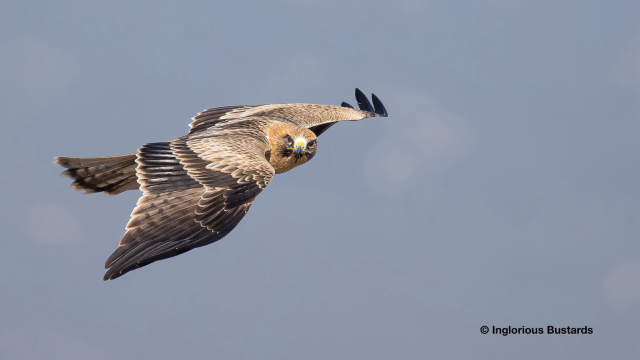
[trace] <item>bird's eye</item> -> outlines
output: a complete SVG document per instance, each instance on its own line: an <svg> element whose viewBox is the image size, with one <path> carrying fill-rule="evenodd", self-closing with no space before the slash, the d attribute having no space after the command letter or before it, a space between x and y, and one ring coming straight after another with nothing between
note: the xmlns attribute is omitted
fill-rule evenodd
<svg viewBox="0 0 640 360"><path fill-rule="evenodd" d="M285 145L288 147L293 147L293 140L290 135L286 135L285 138Z"/></svg>
<svg viewBox="0 0 640 360"><path fill-rule="evenodd" d="M312 140L308 143L307 147L310 149L316 148L315 147L317 143L317 140Z"/></svg>

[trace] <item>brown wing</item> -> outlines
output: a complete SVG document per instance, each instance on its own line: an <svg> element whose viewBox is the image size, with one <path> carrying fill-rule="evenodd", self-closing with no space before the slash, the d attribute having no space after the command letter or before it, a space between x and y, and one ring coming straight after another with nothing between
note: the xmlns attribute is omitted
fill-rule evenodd
<svg viewBox="0 0 640 360"><path fill-rule="evenodd" d="M388 116L385 108L381 101L372 93L373 106L362 92L356 88L355 94L360 110L355 109L347 103L343 102L341 107L326 105L302 104L280 104L224 107L205 110L194 117L191 126L190 134L204 130L225 120L249 117L275 117L291 121L300 126L310 129L318 136L339 121L353 121L371 117L384 117Z"/></svg>
<svg viewBox="0 0 640 360"><path fill-rule="evenodd" d="M249 135L235 134L227 136L222 129L216 136L191 139L187 137L170 142L146 144L137 152L137 165L138 178L144 193L133 212L119 247L105 263L106 273L103 280L114 279L128 272L156 261L179 255L192 249L210 244L226 236L240 221L248 211L254 199L268 184L275 172L263 155L268 148L266 139Z"/></svg>
<svg viewBox="0 0 640 360"><path fill-rule="evenodd" d="M209 128L224 120L242 117L237 115L238 114L261 105L246 106L242 105L240 106L230 106L208 109L201 112L192 118L192 122L190 125L190 134L198 132Z"/></svg>

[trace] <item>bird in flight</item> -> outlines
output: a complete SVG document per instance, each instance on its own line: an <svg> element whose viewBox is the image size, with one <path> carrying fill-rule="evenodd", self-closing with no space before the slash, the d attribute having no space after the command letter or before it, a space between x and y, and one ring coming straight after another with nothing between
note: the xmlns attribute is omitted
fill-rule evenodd
<svg viewBox="0 0 640 360"><path fill-rule="evenodd" d="M381 101L372 93L373 106L360 90L355 90L359 110L344 102L339 106L304 104L279 104L223 107L208 109L192 118L189 134L170 141L144 144L136 153L106 157L79 158L75 157L57 157L55 163L67 169L61 174L73 178L72 188L88 193L103 192L109 195L116 195L128 190L140 189L143 193L133 211L119 246L106 262L104 280L116 279L126 273L154 262L176 256L196 248L210 244L229 234L247 213L255 198L268 184L275 174L283 173L309 161L317 152L317 137L337 122L345 120L354 121L372 117L388 117L387 111Z"/></svg>

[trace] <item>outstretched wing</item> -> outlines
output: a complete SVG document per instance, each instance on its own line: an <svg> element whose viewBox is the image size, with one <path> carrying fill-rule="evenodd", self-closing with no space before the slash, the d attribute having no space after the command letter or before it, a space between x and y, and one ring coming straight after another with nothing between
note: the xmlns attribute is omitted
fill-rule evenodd
<svg viewBox="0 0 640 360"><path fill-rule="evenodd" d="M226 134L222 131L217 135L192 139L186 137L170 142L146 144L137 153L137 173L143 195L138 202L119 247L105 263L106 273L103 280L114 279L128 272L156 261L179 255L192 249L210 244L226 236L240 222L251 206L255 197L264 189L274 175L274 170L263 155L269 147L266 139L245 134Z"/></svg>
<svg viewBox="0 0 640 360"><path fill-rule="evenodd" d="M199 132L226 120L248 117L276 117L290 121L302 127L308 128L318 136L339 121L354 121L372 117L388 117L387 111L378 97L372 94L373 106L361 90L356 88L355 93L359 107L359 111L344 101L341 106L305 104L280 104L224 107L205 110L194 117L190 127L190 134Z"/></svg>

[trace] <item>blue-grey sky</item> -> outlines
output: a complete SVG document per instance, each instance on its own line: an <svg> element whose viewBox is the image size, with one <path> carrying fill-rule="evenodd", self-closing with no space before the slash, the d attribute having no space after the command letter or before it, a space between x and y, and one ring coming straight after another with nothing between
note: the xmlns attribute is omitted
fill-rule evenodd
<svg viewBox="0 0 640 360"><path fill-rule="evenodd" d="M3 249L0 255L0 359L116 359L120 358L187 359L541 359L637 359L640 355L640 7L639 1L432 0L362 1L136 1L0 1L0 134L4 165L0 206ZM391 117L338 124L319 138L318 154L311 162L275 178L236 229L220 242L130 273L116 281L102 282L103 263L116 247L140 192L133 191L114 197L74 192L53 162L54 156L106 156L133 152L143 143L173 139L187 133L190 117L205 108L229 105L297 102L327 104L354 103L354 87L379 95ZM479 327L592 327L592 335L482 335Z"/></svg>

